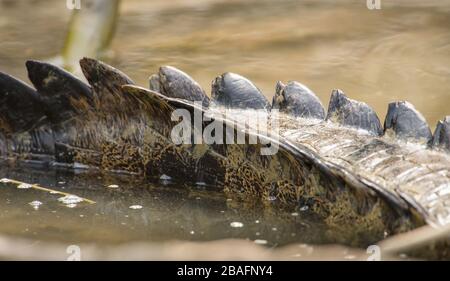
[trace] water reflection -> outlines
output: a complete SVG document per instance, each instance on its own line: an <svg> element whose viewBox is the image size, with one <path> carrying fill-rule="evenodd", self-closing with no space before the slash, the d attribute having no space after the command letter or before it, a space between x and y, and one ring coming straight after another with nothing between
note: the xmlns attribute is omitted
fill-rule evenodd
<svg viewBox="0 0 450 281"><path fill-rule="evenodd" d="M22 168L3 166L0 170L0 177L17 179L25 182L38 183L42 186L73 194L62 197L58 195L33 189L20 189L11 184L5 183L0 184L0 219L2 223L0 233L21 237L64 242L114 243L136 241L155 241L188 240L200 241L233 238L247 239L251 241L264 240L266 245L277 246L300 241L304 243L321 243L332 242L331 235L327 238L325 226L307 215L294 215L277 212L277 208L253 206L249 208L244 204L226 198L223 193L189 186L149 184L126 176L81 174L65 171L31 168L27 167L25 173ZM81 197L95 200L96 204L80 203ZM112 189L107 187L113 182L120 187ZM31 212L28 205L34 208L36 212Z"/></svg>

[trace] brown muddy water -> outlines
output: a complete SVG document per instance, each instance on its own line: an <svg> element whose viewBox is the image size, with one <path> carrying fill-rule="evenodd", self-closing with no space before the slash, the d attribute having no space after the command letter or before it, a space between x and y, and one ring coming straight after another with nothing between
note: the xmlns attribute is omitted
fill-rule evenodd
<svg viewBox="0 0 450 281"><path fill-rule="evenodd" d="M450 113L450 1L382 1L382 10L368 10L365 1L203 0L193 1L150 1L126 0L122 3L117 32L105 61L121 69L141 85L147 85L147 77L162 65L172 65L186 71L209 92L211 80L222 72L231 71L247 76L271 99L277 81L298 80L316 92L326 107L332 89L339 88L352 98L361 100L373 106L383 121L389 101L408 100L424 115L433 129L437 121ZM263 257L288 259L298 257L297 247L338 242L329 230L298 210L289 220L280 220L275 208L261 210L240 205L205 187L173 185L169 183L149 184L116 177L85 176L61 171L25 170L2 167L0 176L22 180L77 194L98 201L93 205L82 205L71 208L61 205L55 196L32 190L22 190L6 185L0 185L0 236L23 238L31 244L49 242L66 244L89 243L96 245L114 245L135 242L147 242L160 246L169 241L205 241L236 238L239 246L228 240L213 245L218 250L233 245L250 251L240 251L236 258ZM62 47L70 15L63 0L0 0L0 70L26 80L24 62L28 59L50 59L58 55ZM160 257L173 258L193 257L176 247L160 250ZM346 258L350 250L326 249L320 253L323 257ZM266 250L294 244L287 252L252 252L255 242ZM209 253L197 243L179 246ZM230 257L217 252L215 256L199 256L207 258ZM36 210L29 203L34 201L43 202ZM120 188L107 188L116 183ZM135 204L143 207L131 209Z"/></svg>

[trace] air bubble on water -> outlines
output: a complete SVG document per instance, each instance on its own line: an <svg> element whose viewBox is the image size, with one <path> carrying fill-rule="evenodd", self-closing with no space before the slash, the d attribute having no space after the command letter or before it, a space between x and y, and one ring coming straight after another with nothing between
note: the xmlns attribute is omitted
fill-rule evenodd
<svg viewBox="0 0 450 281"><path fill-rule="evenodd" d="M295 212L290 215L294 216L296 216L300 215L296 212Z"/></svg>
<svg viewBox="0 0 450 281"><path fill-rule="evenodd" d="M266 245L268 243L267 240L259 239L257 239L253 241L255 242L253 243L261 245Z"/></svg>
<svg viewBox="0 0 450 281"><path fill-rule="evenodd" d="M191 230L193 231L190 231L190 234L193 235L195 234L195 231Z"/></svg>
<svg viewBox="0 0 450 281"><path fill-rule="evenodd" d="M273 226L272 231L277 231L277 229L278 228L274 227Z"/></svg>
<svg viewBox="0 0 450 281"><path fill-rule="evenodd" d="M268 201L274 201L278 198L275 196L269 196L268 199Z"/></svg>
<svg viewBox="0 0 450 281"><path fill-rule="evenodd" d="M73 208L77 207L77 204L73 203L72 204L68 204L65 206L69 208Z"/></svg>
<svg viewBox="0 0 450 281"><path fill-rule="evenodd" d="M160 180L165 181L169 181L173 179L169 176L164 174L162 176L161 174Z"/></svg>
<svg viewBox="0 0 450 281"><path fill-rule="evenodd" d="M228 199L225 201L230 202L233 200L231 198L226 198Z"/></svg>
<svg viewBox="0 0 450 281"><path fill-rule="evenodd" d="M0 183L7 183L11 182L11 180L7 178L2 178L1 180L0 178Z"/></svg>
<svg viewBox="0 0 450 281"><path fill-rule="evenodd" d="M260 222L260 220L256 220L255 223L259 224Z"/></svg>
<svg viewBox="0 0 450 281"><path fill-rule="evenodd" d="M256 236L260 236L260 232L256 232L255 234Z"/></svg>
<svg viewBox="0 0 450 281"><path fill-rule="evenodd" d="M30 185L32 184L22 183L18 185L17 188L20 189L28 189L32 188L32 185Z"/></svg>
<svg viewBox="0 0 450 281"><path fill-rule="evenodd" d="M304 206L303 206L298 210L302 211L306 211L310 208L306 205Z"/></svg>
<svg viewBox="0 0 450 281"><path fill-rule="evenodd" d="M59 181L58 184L61 185L65 184L67 182L61 181Z"/></svg>
<svg viewBox="0 0 450 281"><path fill-rule="evenodd" d="M138 210L143 208L143 206L139 205L132 205L128 208L135 210Z"/></svg>
<svg viewBox="0 0 450 281"><path fill-rule="evenodd" d="M110 188L114 189L119 188L119 185L115 184L110 184L112 185L108 185L108 188Z"/></svg>
<svg viewBox="0 0 450 281"><path fill-rule="evenodd" d="M245 225L241 222L231 222L230 225L231 227L236 228L240 228L244 226Z"/></svg>
<svg viewBox="0 0 450 281"><path fill-rule="evenodd" d="M43 204L42 202L35 200L37 201L33 201L28 204L30 205L36 210L40 209L38 208Z"/></svg>
<svg viewBox="0 0 450 281"><path fill-rule="evenodd" d="M83 201L83 199L75 195L67 195L65 196L60 198L57 200L67 205L71 204L75 204L79 203Z"/></svg>

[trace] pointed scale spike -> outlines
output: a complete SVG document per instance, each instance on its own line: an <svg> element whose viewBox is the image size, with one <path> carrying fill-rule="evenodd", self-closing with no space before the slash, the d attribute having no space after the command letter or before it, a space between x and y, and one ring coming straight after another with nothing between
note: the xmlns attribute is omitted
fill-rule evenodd
<svg viewBox="0 0 450 281"><path fill-rule="evenodd" d="M276 93L273 99L272 109L278 109L282 112L298 117L322 119L325 119L325 111L320 101L314 93L308 88L300 83L294 81L290 81L285 85L278 81L276 88Z"/></svg>
<svg viewBox="0 0 450 281"><path fill-rule="evenodd" d="M443 120L439 121L437 125L433 136L432 145L434 147L439 147L444 149L450 152L450 116L446 116Z"/></svg>
<svg viewBox="0 0 450 281"><path fill-rule="evenodd" d="M270 109L270 105L266 98L256 86L248 79L240 75L228 72L217 77L212 83L212 98L216 104L231 108L241 108L245 109L249 108L254 109Z"/></svg>
<svg viewBox="0 0 450 281"><path fill-rule="evenodd" d="M374 135L378 136L382 135L382 129L380 121L375 111L365 103L353 100L349 98L340 90L333 90L328 109L326 120L333 121L343 125L366 130Z"/></svg>
<svg viewBox="0 0 450 281"><path fill-rule="evenodd" d="M135 84L131 78L119 70L103 62L89 58L84 58L80 60L80 65L84 75L93 89L96 107L101 108L117 108L123 100L122 89L122 85L133 85Z"/></svg>
<svg viewBox="0 0 450 281"><path fill-rule="evenodd" d="M160 77L159 74L154 74L149 77L149 89L156 92L161 93L160 81Z"/></svg>
<svg viewBox="0 0 450 281"><path fill-rule="evenodd" d="M90 109L93 104L93 98L91 90L89 86L68 72L56 66L43 62L29 60L25 63L28 71L28 75L30 80L36 88L42 100L46 106L45 112L53 123L58 123L69 119Z"/></svg>
<svg viewBox="0 0 450 281"><path fill-rule="evenodd" d="M154 91L158 92L168 97L182 99L192 101L201 101L204 107L208 107L210 102L209 98L199 84L191 77L187 74L180 70L174 67L170 66L163 66L159 68L159 73L152 75L149 79L150 85L150 89Z"/></svg>
<svg viewBox="0 0 450 281"><path fill-rule="evenodd" d="M9 75L0 72L0 130L7 134L12 134L29 130L45 122L46 116L43 110L44 106L37 92L32 88L23 82Z"/></svg>
<svg viewBox="0 0 450 281"><path fill-rule="evenodd" d="M404 101L399 101L397 102L393 102L389 104L387 113L384 124L384 128L385 134L392 135L400 139L424 143L427 143L431 141L432 137L431 131L425 119L421 113L417 111L411 103Z"/></svg>

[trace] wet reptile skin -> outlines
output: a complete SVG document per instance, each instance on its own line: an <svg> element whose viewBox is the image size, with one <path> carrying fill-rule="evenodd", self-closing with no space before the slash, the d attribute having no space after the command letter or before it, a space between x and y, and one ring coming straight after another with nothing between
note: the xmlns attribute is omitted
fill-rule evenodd
<svg viewBox="0 0 450 281"><path fill-rule="evenodd" d="M110 172L125 172L153 180L167 174L177 181L190 183L203 182L211 188L223 190L228 196L253 204L275 204L289 212L305 210L341 232L340 241L352 241L357 245L359 239L377 241L389 234L405 231L427 223L441 225L449 223L450 181L450 155L440 150L431 150L420 144L405 143L387 136L381 137L374 136L365 131L338 125L330 121L298 118L283 114L277 116L269 115L279 125L270 132L268 136L280 145L278 153L268 156L261 155L260 149L264 144L221 144L175 145L170 138L170 132L177 122L171 120L171 113L178 108L212 116L212 120L221 119L221 107L200 108L188 101L167 97L152 91L126 84L133 83L130 79L114 69L92 60L86 60L82 67L94 94L94 100L91 104L80 99L70 101L80 112L61 123L44 122L27 131L11 134L5 131L0 136L0 150L3 158L12 161L38 162L42 164L95 169ZM245 135L247 139L256 133L239 125L241 118L255 114L252 109L237 109L224 123L224 129L233 131L246 130ZM202 128L206 127L211 121L203 121Z"/></svg>

